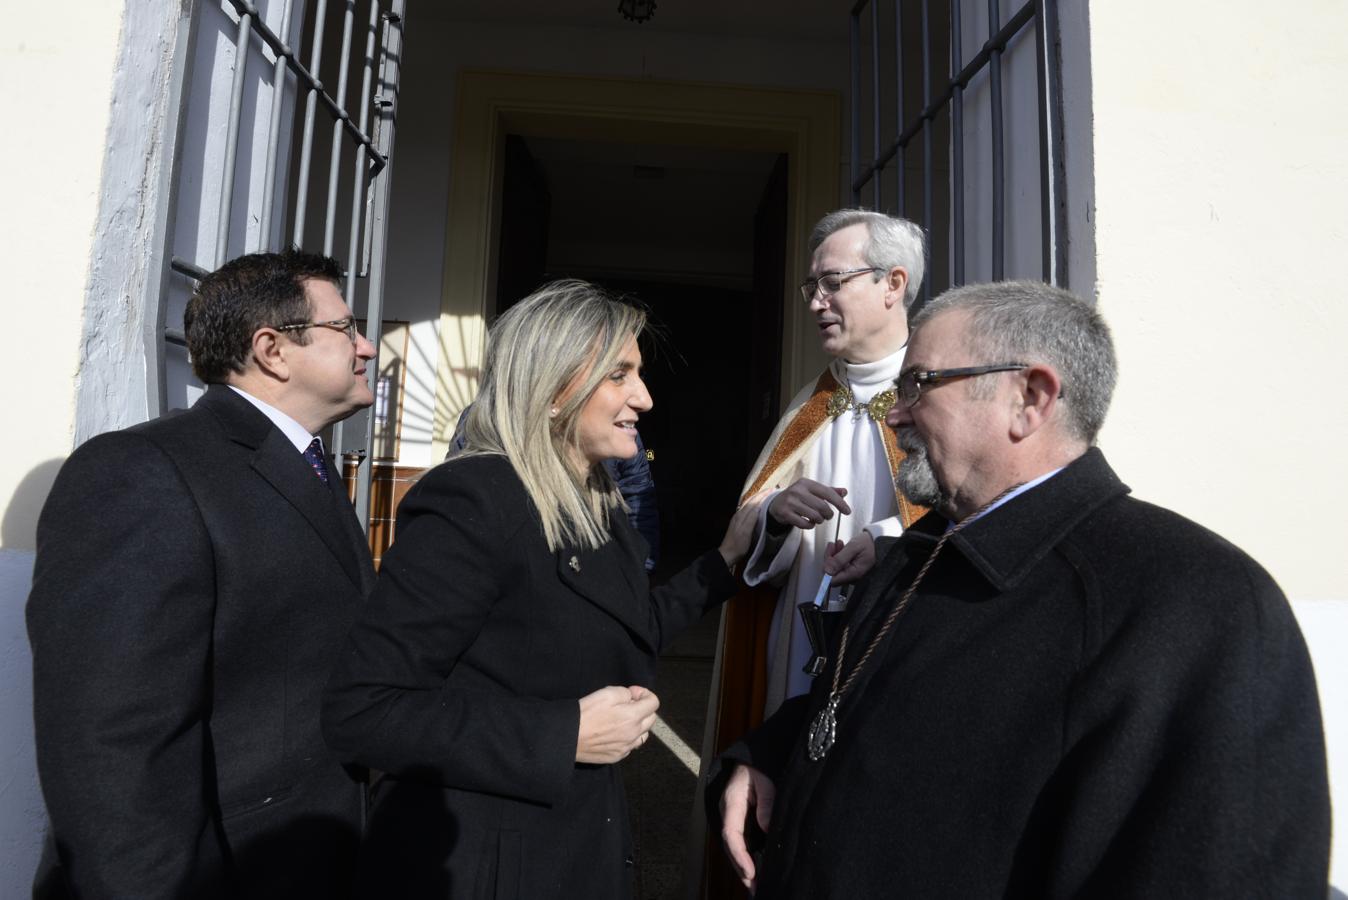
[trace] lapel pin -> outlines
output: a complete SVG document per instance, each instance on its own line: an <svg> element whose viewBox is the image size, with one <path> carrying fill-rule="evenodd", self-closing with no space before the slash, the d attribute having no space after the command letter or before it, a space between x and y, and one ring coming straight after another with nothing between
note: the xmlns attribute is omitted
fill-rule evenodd
<svg viewBox="0 0 1348 900"><path fill-rule="evenodd" d="M573 571L578 573L580 570L580 564L576 555L570 557L568 564Z"/></svg>

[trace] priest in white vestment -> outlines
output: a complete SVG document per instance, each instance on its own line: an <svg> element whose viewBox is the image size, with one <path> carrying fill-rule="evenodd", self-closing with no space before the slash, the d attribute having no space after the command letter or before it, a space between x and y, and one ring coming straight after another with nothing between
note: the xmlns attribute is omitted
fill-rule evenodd
<svg viewBox="0 0 1348 900"><path fill-rule="evenodd" d="M757 539L744 573L746 585L781 584L768 638L765 716L771 714L784 699L809 691L811 679L803 670L812 654L796 605L815 600L835 536L842 545L829 570L866 570L874 558L874 538L897 535L913 516L892 482L897 453L882 420L894 400L894 383L903 367L908 311L917 297L924 269L924 244L921 230L912 222L872 211L851 209L834 212L818 222L810 238L811 266L800 290L817 322L824 351L834 358L827 372L795 397L746 482L746 493L764 487L780 488L762 507ZM844 601L834 589L829 596L830 609L839 609Z"/></svg>

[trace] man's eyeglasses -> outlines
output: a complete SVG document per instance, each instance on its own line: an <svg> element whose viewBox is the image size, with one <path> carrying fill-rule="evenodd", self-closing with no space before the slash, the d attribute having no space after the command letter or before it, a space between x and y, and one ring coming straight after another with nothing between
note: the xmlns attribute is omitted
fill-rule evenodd
<svg viewBox="0 0 1348 900"><path fill-rule="evenodd" d="M1008 363L1004 364L922 371L914 369L902 372L896 381L896 385L900 400L910 409L920 401L923 386L935 387L947 381L960 378L973 377L999 372L1020 371L1030 366L1023 363Z"/></svg>
<svg viewBox="0 0 1348 900"><path fill-rule="evenodd" d="M808 278L799 285L802 296L806 303L811 302L817 290L825 297L832 295L838 292L846 282L863 273L882 272L887 270L877 267L867 267L849 270L822 273L816 278Z"/></svg>
<svg viewBox="0 0 1348 900"><path fill-rule="evenodd" d="M279 326L274 329L281 332L292 331L299 331L310 328L317 327L327 328L344 332L353 345L356 343L357 333L356 320L352 315L341 319L319 322L298 323Z"/></svg>

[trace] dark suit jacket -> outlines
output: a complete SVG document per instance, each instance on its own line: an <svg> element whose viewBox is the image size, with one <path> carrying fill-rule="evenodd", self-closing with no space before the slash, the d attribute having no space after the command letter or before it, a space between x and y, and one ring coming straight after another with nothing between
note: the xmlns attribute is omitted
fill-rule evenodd
<svg viewBox="0 0 1348 900"><path fill-rule="evenodd" d="M190 411L91 439L64 464L40 517L34 581L27 612L33 655L38 766L61 871L41 871L35 892L84 897L335 897L349 889L360 818L361 790L322 743L319 725L320 694L355 610L374 578L365 541L338 481L325 488L285 436L245 400L224 386L213 387Z"/></svg>
<svg viewBox="0 0 1348 900"><path fill-rule="evenodd" d="M836 745L820 763L806 759L804 730L831 690L832 663L807 697L798 698L726 756L751 763L771 775L779 788L761 868L759 899L906 896L929 898L1192 897L1324 898L1327 887L1329 813L1324 746L1316 689L1307 652L1287 601L1266 572L1238 548L1172 512L1132 499L1096 449L1056 475L973 523L948 541L914 597L839 706ZM844 678L948 524L931 513L900 537L853 598Z"/></svg>
<svg viewBox="0 0 1348 900"><path fill-rule="evenodd" d="M533 505L509 462L498 455L453 458L427 473L405 498L399 510L396 541L383 560L378 586L358 619L325 697L324 731L342 758L389 773L377 787L368 830L361 894L372 897L617 898L631 896L632 848L618 767L575 764L580 697L607 685L653 685L657 653L683 628L734 591L734 581L718 553L708 553L664 587L649 591L643 565L646 545L621 513L612 517L613 540L598 549L549 551Z"/></svg>

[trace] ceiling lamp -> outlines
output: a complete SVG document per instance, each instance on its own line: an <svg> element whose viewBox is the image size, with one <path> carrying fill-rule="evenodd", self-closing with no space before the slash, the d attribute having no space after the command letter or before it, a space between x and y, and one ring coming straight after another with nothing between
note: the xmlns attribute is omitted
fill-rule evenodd
<svg viewBox="0 0 1348 900"><path fill-rule="evenodd" d="M653 17L657 5L655 0L619 0L618 10L623 17L630 21L644 23Z"/></svg>

